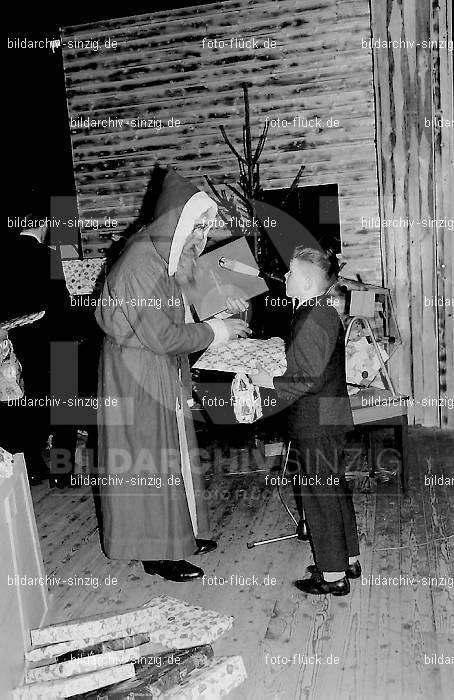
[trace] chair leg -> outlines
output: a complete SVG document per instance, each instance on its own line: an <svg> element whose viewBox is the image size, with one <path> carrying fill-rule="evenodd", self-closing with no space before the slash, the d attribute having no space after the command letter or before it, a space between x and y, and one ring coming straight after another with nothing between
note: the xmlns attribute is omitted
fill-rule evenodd
<svg viewBox="0 0 454 700"><path fill-rule="evenodd" d="M408 422L407 415L402 415L399 425L395 429L395 435L396 445L401 454L401 463L400 480L403 494L406 494L408 490L409 473L408 466Z"/></svg>

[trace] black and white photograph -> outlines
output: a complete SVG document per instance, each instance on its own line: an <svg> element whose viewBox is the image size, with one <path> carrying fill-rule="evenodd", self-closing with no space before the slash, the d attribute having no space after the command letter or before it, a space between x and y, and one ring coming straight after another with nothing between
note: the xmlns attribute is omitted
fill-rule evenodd
<svg viewBox="0 0 454 700"><path fill-rule="evenodd" d="M13 4L6 20L5 212L0 285L0 700L221 700L447 700L454 696L454 113L452 5L449 0L252 0L132 2L126 3Z"/></svg>

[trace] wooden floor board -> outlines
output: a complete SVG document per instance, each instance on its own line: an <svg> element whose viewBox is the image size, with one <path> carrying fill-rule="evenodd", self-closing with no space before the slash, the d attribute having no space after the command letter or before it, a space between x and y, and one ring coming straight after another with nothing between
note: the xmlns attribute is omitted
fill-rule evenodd
<svg viewBox="0 0 454 700"><path fill-rule="evenodd" d="M454 656L453 525L453 487L425 484L425 476L454 476L452 434L424 429L410 429L410 491L403 499L396 481L381 482L368 493L354 492L361 552L363 578L351 582L351 595L343 598L307 597L293 586L294 580L305 576L305 568L312 560L309 544L293 539L247 549L246 542L294 532L294 526L271 487L266 485L264 472L236 476L217 473L209 484L207 495L214 538L218 540L218 549L202 557L191 557L192 562L203 566L206 579L182 585L146 575L139 562L109 561L101 551L93 500L86 487L63 492L40 485L32 489L46 572L62 582L50 586L53 597L51 620L56 621L138 606L163 593L236 617L232 630L214 644L215 654L242 654L249 679L229 696L234 700L290 699L329 700L414 698L444 700L452 696L454 667L433 662L433 656ZM370 576L403 577L397 585L371 585ZM87 584L69 585L61 581L80 576ZM266 575L277 579L269 585L264 585ZM108 578L118 580L114 585L103 585ZM285 497L293 508L292 497L286 492Z"/></svg>

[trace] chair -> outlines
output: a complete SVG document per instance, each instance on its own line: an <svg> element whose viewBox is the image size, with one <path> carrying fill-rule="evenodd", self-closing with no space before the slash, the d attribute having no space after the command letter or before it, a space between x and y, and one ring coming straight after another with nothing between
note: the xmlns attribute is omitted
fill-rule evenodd
<svg viewBox="0 0 454 700"><path fill-rule="evenodd" d="M408 397L394 393L389 390L376 387L367 387L350 397L354 425L373 430L394 425L395 440L397 448L401 454L400 480L403 494L406 494L408 489L408 426L407 405ZM368 443L366 447L370 458L370 475L374 476L376 472L376 452L374 442L369 433L366 433Z"/></svg>

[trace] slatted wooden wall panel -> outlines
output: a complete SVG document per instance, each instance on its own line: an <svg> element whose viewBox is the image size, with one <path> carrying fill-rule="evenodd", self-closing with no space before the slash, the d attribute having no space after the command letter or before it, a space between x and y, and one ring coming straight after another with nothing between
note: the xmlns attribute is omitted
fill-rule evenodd
<svg viewBox="0 0 454 700"><path fill-rule="evenodd" d="M414 0L372 0L373 33L375 41L389 41L395 43L375 50L378 146L380 159L381 215L383 220L397 220L397 226L383 228L385 282L394 291L399 325L404 344L393 360L392 372L401 391L413 397L414 405L409 409L414 422L429 426L438 425L454 427L454 412L446 402L454 398L453 306L438 306L438 300L453 298L453 232L447 228L453 222L453 126L437 127L439 118L453 121L452 53L442 43L452 36L452 19L449 0L424 3ZM401 225L401 220L413 222L409 226Z"/></svg>
<svg viewBox="0 0 454 700"><path fill-rule="evenodd" d="M453 129L454 119L453 94L454 90L453 52L441 48L439 41L452 36L452 3L448 0L441 0L432 4L431 29L432 39L437 39L438 47L432 51L432 71L434 78L432 82L434 129L434 191L435 217L438 221L451 220L451 227L454 217L454 133ZM437 296L445 300L451 300L451 305L445 304L438 307L438 340L440 409L440 424L454 429L454 409L451 403L454 399L454 231L445 226L436 228L437 242L437 257L436 261L437 281Z"/></svg>
<svg viewBox="0 0 454 700"><path fill-rule="evenodd" d="M65 28L62 35L66 85L70 118L81 119L180 119L180 128L140 129L127 127L71 128L79 216L103 221L107 215L126 225L137 214L151 168L156 160L172 165L201 186L206 173L216 182L237 180L236 162L224 145L218 126L225 123L233 140L240 142L243 116L241 82L249 83L254 132L258 135L266 117L293 120L294 115L309 119L319 117L324 128L272 127L261 162L261 176L265 188L287 187L303 162L306 168L300 185L339 183L342 239L347 262L346 274L361 273L364 280L377 283L382 281L378 206L371 51L365 47L370 37L370 12L367 0L233 0L194 7L105 21L90 25ZM229 40L235 37L256 40L261 48L203 48L203 40ZM119 42L116 49L95 52L89 48L69 48L69 42L110 39ZM85 230L87 255L98 255L105 244ZM328 118L339 120L338 128L325 127ZM265 39L277 42L275 48L262 48Z"/></svg>

